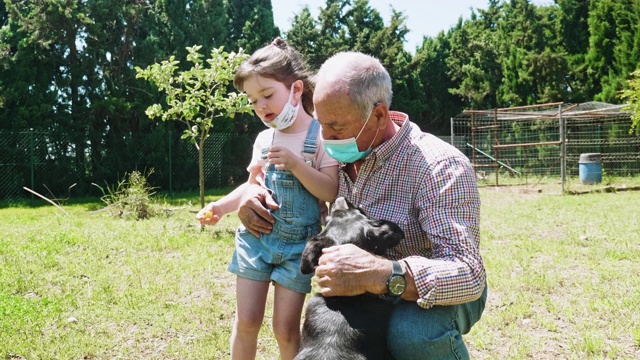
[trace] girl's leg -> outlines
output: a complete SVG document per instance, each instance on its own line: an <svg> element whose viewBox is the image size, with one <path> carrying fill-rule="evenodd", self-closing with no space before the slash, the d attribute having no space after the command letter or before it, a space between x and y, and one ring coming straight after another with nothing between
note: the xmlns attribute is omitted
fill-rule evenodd
<svg viewBox="0 0 640 360"><path fill-rule="evenodd" d="M280 360L291 360L298 354L300 343L300 330L301 314L305 298L305 294L288 289L275 282L274 300L273 329L280 351Z"/></svg>
<svg viewBox="0 0 640 360"><path fill-rule="evenodd" d="M248 359L253 360L256 356L258 334L264 317L266 298L269 287L269 282L263 282L237 277L236 284L236 290L237 304L235 321L231 337L231 359L234 360Z"/></svg>

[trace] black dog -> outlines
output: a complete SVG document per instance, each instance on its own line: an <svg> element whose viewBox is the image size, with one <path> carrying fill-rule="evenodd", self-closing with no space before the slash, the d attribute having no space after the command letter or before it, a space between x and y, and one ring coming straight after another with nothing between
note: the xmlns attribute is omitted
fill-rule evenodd
<svg viewBox="0 0 640 360"><path fill-rule="evenodd" d="M302 332L301 349L295 360L334 360L385 359L390 357L387 347L386 336L392 303L376 295L366 294L349 297L324 297L320 294L314 294L307 304ZM302 255L300 269L303 274L313 273L324 248L341 244L352 243L369 252L378 255L384 255L388 249L398 244L404 236L403 231L394 222L369 219L360 209L356 208L341 197L334 202L327 224L323 231L308 241Z"/></svg>

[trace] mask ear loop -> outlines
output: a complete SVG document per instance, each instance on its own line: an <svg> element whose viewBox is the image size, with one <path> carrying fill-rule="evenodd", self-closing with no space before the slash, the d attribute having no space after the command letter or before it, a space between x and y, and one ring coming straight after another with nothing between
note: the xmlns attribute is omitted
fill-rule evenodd
<svg viewBox="0 0 640 360"><path fill-rule="evenodd" d="M294 91L294 87L296 82L300 81L302 80L295 80L291 85L290 92L290 96L288 100L289 103L291 103L291 101L293 98ZM298 101L301 103L302 99L302 95L301 97ZM299 106L300 104L299 104L295 106Z"/></svg>
<svg viewBox="0 0 640 360"><path fill-rule="evenodd" d="M375 141L376 138L379 132L379 127L376 132L376 134L372 140L372 141L367 149L371 149L372 146Z"/></svg>
<svg viewBox="0 0 640 360"><path fill-rule="evenodd" d="M377 106L381 104L381 102L375 102L373 106L367 118L367 119L363 125L363 126L358 134L355 138L357 140L364 129L370 118L373 113L373 111L375 108ZM378 127L376 134L376 137L379 131L379 129ZM370 148L373 143L373 140L371 144L369 147ZM375 141L375 136L374 139Z"/></svg>
<svg viewBox="0 0 640 360"><path fill-rule="evenodd" d="M290 104L292 99L293 99L293 92L295 83L294 81L291 85L290 90L290 95L288 99L288 103Z"/></svg>

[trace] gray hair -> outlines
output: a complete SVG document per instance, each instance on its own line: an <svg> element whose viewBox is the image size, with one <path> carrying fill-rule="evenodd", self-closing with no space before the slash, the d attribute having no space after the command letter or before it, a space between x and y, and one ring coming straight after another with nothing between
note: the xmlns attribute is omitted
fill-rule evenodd
<svg viewBox="0 0 640 360"><path fill-rule="evenodd" d="M315 77L317 83L329 80L334 90L346 93L352 100L364 117L368 116L375 103L382 103L389 107L392 99L392 90L391 79L387 71L379 60L369 55L358 52L341 52L334 55L324 62Z"/></svg>

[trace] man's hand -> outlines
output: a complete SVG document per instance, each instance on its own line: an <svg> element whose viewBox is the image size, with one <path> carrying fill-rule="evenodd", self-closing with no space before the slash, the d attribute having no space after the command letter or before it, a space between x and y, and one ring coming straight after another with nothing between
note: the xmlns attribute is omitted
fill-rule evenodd
<svg viewBox="0 0 640 360"><path fill-rule="evenodd" d="M386 292L386 281L391 274L392 266L389 260L377 257L352 244L346 244L323 249L323 254L319 260L319 264L316 268L315 274L323 296L353 296L368 292L375 294L382 294Z"/></svg>
<svg viewBox="0 0 640 360"><path fill-rule="evenodd" d="M249 232L259 238L261 233L269 234L275 221L268 209L276 210L280 207L265 188L257 185L249 185L244 191L243 195L238 208L238 217Z"/></svg>

